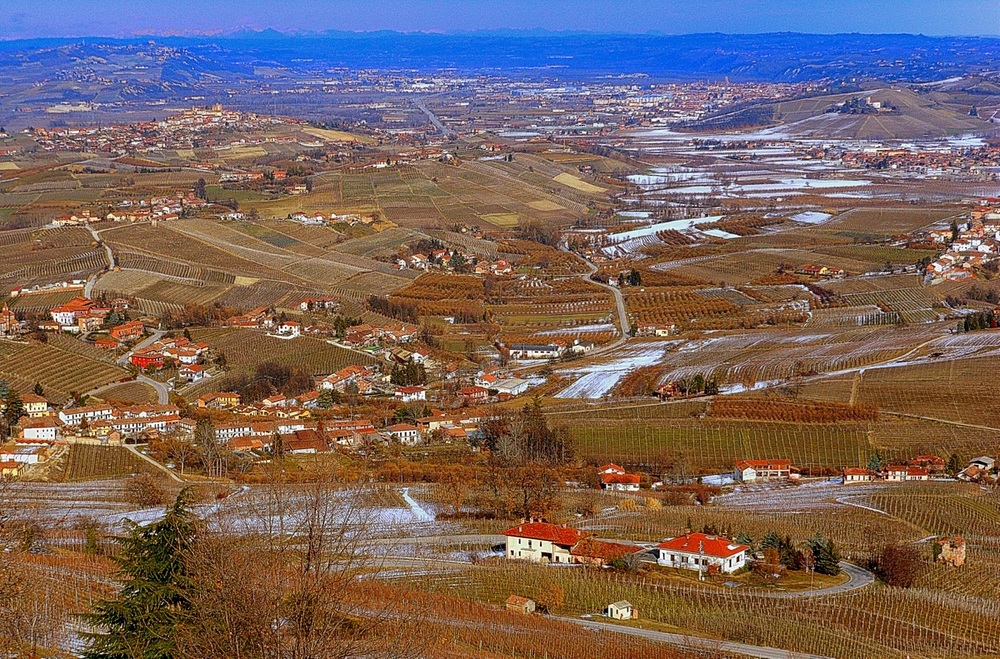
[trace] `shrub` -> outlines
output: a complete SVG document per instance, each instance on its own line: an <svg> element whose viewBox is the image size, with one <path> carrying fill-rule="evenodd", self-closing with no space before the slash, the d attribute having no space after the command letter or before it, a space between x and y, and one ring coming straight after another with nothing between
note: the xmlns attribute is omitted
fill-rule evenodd
<svg viewBox="0 0 1000 659"><path fill-rule="evenodd" d="M159 482L149 474L140 474L128 480L125 486L124 498L127 503L143 507L151 507L161 505L165 502L165 493Z"/></svg>
<svg viewBox="0 0 1000 659"><path fill-rule="evenodd" d="M896 544L888 544L883 546L874 559L871 566L877 577L884 583L890 586L908 588L914 585L926 569L926 565L916 548L908 545Z"/></svg>

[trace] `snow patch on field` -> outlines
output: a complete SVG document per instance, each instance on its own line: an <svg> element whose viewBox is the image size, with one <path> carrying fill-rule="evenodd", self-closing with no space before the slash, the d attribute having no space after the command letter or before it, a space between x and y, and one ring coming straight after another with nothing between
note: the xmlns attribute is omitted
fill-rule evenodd
<svg viewBox="0 0 1000 659"><path fill-rule="evenodd" d="M591 364L578 368L563 370L561 374L576 377L577 380L556 394L556 398L571 398L598 399L613 390L623 377L638 368L655 365L661 362L668 350L675 342L658 342L658 343L629 346L622 349L620 355L610 360Z"/></svg>
<svg viewBox="0 0 1000 659"><path fill-rule="evenodd" d="M617 327L609 323L594 324L575 326L536 332L534 336L560 335L570 333L590 333L613 332L617 331Z"/></svg>
<svg viewBox="0 0 1000 659"><path fill-rule="evenodd" d="M791 217L790 219L797 222L809 224L821 224L829 220L832 216L831 214L819 212L811 211L809 212L803 212Z"/></svg>

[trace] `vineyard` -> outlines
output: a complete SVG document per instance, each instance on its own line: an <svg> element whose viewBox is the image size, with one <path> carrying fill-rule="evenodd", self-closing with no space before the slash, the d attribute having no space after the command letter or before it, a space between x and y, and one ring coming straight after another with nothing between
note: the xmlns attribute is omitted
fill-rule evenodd
<svg viewBox="0 0 1000 659"><path fill-rule="evenodd" d="M876 407L864 405L851 406L847 404L809 401L788 401L748 398L723 397L716 400L710 405L708 413L712 417L809 424L816 423L823 424L847 422L878 421L878 411Z"/></svg>
<svg viewBox="0 0 1000 659"><path fill-rule="evenodd" d="M260 362L271 361L289 366L302 368L314 374L329 374L351 364L370 364L376 362L375 358L329 344L322 340L308 337L300 337L293 340L276 339L255 331L226 328L192 330L194 340L208 342L215 352L225 354L229 370L237 372L247 372L253 370Z"/></svg>
<svg viewBox="0 0 1000 659"><path fill-rule="evenodd" d="M69 399L72 392L83 393L128 376L128 372L107 362L107 357L102 354L99 359L86 356L87 351L75 347L71 350L59 347L56 342L45 344L33 342L26 344L0 343L0 379L5 379L16 389L23 392L29 392L37 381L41 385L50 401L61 404Z"/></svg>
<svg viewBox="0 0 1000 659"><path fill-rule="evenodd" d="M83 444L72 444L69 449L69 453L61 472L53 475L53 480L69 482L128 477L137 473L157 473L153 467L124 447L106 446Z"/></svg>
<svg viewBox="0 0 1000 659"><path fill-rule="evenodd" d="M904 490L897 488L882 490L862 497L864 504L907 522L936 535L961 535L971 544L994 550L1000 549L1000 494L993 492L984 492L974 485L958 484L922 484L908 487Z"/></svg>
<svg viewBox="0 0 1000 659"><path fill-rule="evenodd" d="M158 258L134 252L123 251L116 254L116 262L124 269L158 273L177 278L224 284L231 284L235 282L236 276L233 274L209 268L204 268L162 258Z"/></svg>
<svg viewBox="0 0 1000 659"><path fill-rule="evenodd" d="M590 412L586 426L570 425L580 456L596 462L624 461L630 464L648 465L657 463L668 457L683 457L697 470L704 473L730 469L735 461L742 459L766 459L778 456L789 459L797 466L815 465L836 467L865 464L873 448L869 423L809 424L805 425L762 421L711 419L653 419L642 413L644 408L638 408L634 419L606 419L598 412Z"/></svg>
<svg viewBox="0 0 1000 659"><path fill-rule="evenodd" d="M574 616L599 613L608 602L626 599L641 611L644 620L717 638L747 642L817 655L864 659L874 657L939 656L984 656L1000 651L996 635L1000 630L1000 606L993 600L917 590L872 588L837 597L777 599L754 593L708 585L665 582L651 578L587 570L553 570L540 566L506 564L467 571L462 579L453 576L443 580L425 579L424 587L499 605L509 593L527 593L540 598L556 584L565 601L555 613Z"/></svg>
<svg viewBox="0 0 1000 659"><path fill-rule="evenodd" d="M158 403L158 396L156 391L152 387L140 382L130 382L118 385L102 391L98 397L106 402L123 404Z"/></svg>

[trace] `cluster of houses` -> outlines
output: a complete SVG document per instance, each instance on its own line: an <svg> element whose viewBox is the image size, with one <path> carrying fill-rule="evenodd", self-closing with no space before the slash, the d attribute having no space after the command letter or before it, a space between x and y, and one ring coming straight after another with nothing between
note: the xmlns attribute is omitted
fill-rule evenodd
<svg viewBox="0 0 1000 659"><path fill-rule="evenodd" d="M326 215L318 213L314 215L308 215L304 213L294 213L289 216L289 220L308 226L323 226L331 224L345 224L352 227L361 224L370 224L376 220L372 215L364 216L353 214L348 214L340 215L334 214Z"/></svg>
<svg viewBox="0 0 1000 659"><path fill-rule="evenodd" d="M233 132L257 133L270 126L302 123L296 120L227 110L217 104L206 108L193 108L157 121L89 127L32 128L32 136L44 151L94 152L121 156L139 153L150 153L167 150L202 148L230 148L237 145L261 144L262 138L234 137ZM280 141L279 136L271 141Z"/></svg>
<svg viewBox="0 0 1000 659"><path fill-rule="evenodd" d="M795 269L794 273L817 279L842 279L847 277L847 272L840 268L832 267L820 264L805 264Z"/></svg>
<svg viewBox="0 0 1000 659"><path fill-rule="evenodd" d="M719 535L689 532L663 541L651 547L597 539L591 534L571 527L530 520L501 532L505 537L505 556L509 559L543 563L603 566L640 554L648 556L660 566L691 570L713 574L720 573L730 574L739 571L748 565L750 547Z"/></svg>
<svg viewBox="0 0 1000 659"><path fill-rule="evenodd" d="M938 258L926 266L925 275L928 283L934 284L946 281L958 281L974 278L976 272L988 263L1000 257L1000 200L983 200L979 206L970 213L967 219L956 225L957 233L950 227L943 227L916 233L914 237L933 244L946 246L945 250Z"/></svg>
<svg viewBox="0 0 1000 659"><path fill-rule="evenodd" d="M937 455L919 455L902 463L888 465L879 469L847 467L842 470L842 481L844 485L879 481L886 482L896 482L929 481L935 478L944 477L947 467L946 461Z"/></svg>
<svg viewBox="0 0 1000 659"><path fill-rule="evenodd" d="M624 492L636 492L640 490L641 477L636 474L630 474L622 467L613 463L609 463L598 468L597 473L600 486L602 490Z"/></svg>
<svg viewBox="0 0 1000 659"><path fill-rule="evenodd" d="M435 269L449 271L453 269L453 264L460 262L470 264L475 263L475 258L453 249L443 248L424 253L420 252L397 258L395 264L398 270L414 269L427 271Z"/></svg>
<svg viewBox="0 0 1000 659"><path fill-rule="evenodd" d="M88 333L102 329L108 316L114 311L119 312L128 310L128 302L124 300L116 300L106 307L100 306L89 298L81 296L77 296L67 302L51 307L49 313L51 320L39 323L39 328L48 331L75 333Z"/></svg>
<svg viewBox="0 0 1000 659"><path fill-rule="evenodd" d="M22 398L27 416L19 421L19 430L15 443L27 457L30 452L26 449L35 448L37 456L44 456L55 444L71 442L97 442L109 444L119 444L128 439L147 438L178 430L193 432L194 422L189 419L183 419L178 406L150 404L127 406L117 406L109 404L96 404L66 408L56 411L44 397L26 393ZM26 463L35 463L43 460L15 458Z"/></svg>
<svg viewBox="0 0 1000 659"><path fill-rule="evenodd" d="M198 362L203 362L209 350L208 344L194 342L183 336L169 338L165 337L140 350L132 352L129 357L129 362L134 366L142 371L159 370L166 366L175 364L182 368L187 368L182 376L191 381L201 380L205 373ZM194 370L190 367L200 366Z"/></svg>
<svg viewBox="0 0 1000 659"><path fill-rule="evenodd" d="M273 397L253 406L241 405L238 394L221 392L204 395L198 399L198 406L204 409L227 410L240 418L215 427L217 440L235 451L257 451L270 447L276 435L287 436L289 440L309 438L312 447L287 445L286 453L319 453L331 451L338 447L351 448L379 443L385 444L396 443L406 446L422 445L431 441L443 443L463 443L478 435L481 419L476 415L432 410L431 415L417 419L415 423L393 423L380 428L367 419L310 420L308 413L301 413L303 409L308 410L314 396L307 394L294 399L277 400L283 397ZM299 406L296 414L293 406Z"/></svg>

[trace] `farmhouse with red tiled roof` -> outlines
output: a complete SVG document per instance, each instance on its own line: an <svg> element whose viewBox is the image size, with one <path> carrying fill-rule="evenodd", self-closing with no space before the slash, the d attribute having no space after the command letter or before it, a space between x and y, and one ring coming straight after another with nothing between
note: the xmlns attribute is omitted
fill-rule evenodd
<svg viewBox="0 0 1000 659"><path fill-rule="evenodd" d="M656 548L658 565L702 571L717 570L726 573L736 572L746 564L748 546L734 542L723 536L711 535L700 533L689 533L661 542Z"/></svg>

